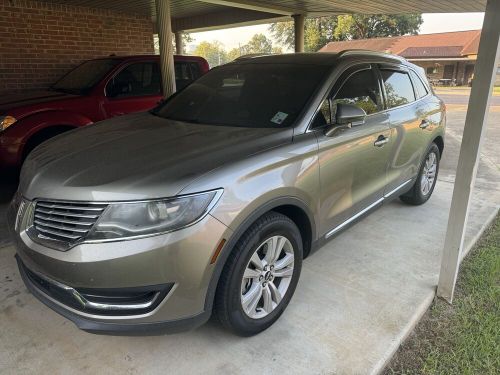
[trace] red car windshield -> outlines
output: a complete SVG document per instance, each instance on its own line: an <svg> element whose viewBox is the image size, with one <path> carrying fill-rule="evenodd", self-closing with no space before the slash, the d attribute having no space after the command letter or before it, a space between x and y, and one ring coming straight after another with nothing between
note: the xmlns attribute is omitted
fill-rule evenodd
<svg viewBox="0 0 500 375"><path fill-rule="evenodd" d="M78 66L65 75L54 84L51 87L52 90L65 92L75 94L85 94L90 89L94 87L115 65L119 63L119 59L101 59L97 60L93 60L87 61Z"/></svg>

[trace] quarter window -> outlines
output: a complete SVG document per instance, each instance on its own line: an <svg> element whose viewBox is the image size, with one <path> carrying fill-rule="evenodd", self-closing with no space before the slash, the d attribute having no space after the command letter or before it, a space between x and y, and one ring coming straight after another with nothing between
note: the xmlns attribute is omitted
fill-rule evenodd
<svg viewBox="0 0 500 375"><path fill-rule="evenodd" d="M427 95L428 91L421 79L415 72L411 71L410 70L410 74L416 91L418 98L425 97L423 96Z"/></svg>
<svg viewBox="0 0 500 375"><path fill-rule="evenodd" d="M344 83L332 101L332 108L334 112L336 108L336 104L341 103L353 104L363 109L368 115L377 112L381 107L381 103L379 86L372 69L366 69L352 74Z"/></svg>
<svg viewBox="0 0 500 375"><path fill-rule="evenodd" d="M389 108L393 108L399 106L410 103L415 101L415 95L413 89L413 87L408 74L404 72L391 70L382 70L381 72L384 83L387 99L387 104Z"/></svg>
<svg viewBox="0 0 500 375"><path fill-rule="evenodd" d="M316 128L331 124L331 120L330 101L326 98L321 105L315 117L311 126L312 129Z"/></svg>

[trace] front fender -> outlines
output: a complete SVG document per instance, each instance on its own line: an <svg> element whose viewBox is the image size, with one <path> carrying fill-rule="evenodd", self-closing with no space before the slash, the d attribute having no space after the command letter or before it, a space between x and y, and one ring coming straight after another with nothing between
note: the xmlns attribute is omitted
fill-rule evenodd
<svg viewBox="0 0 500 375"><path fill-rule="evenodd" d="M14 132L19 133L24 135L22 144L33 135L44 129L54 126L62 126L79 127L91 124L93 121L83 114L61 110L46 110L48 111L38 112L22 118L12 126Z"/></svg>

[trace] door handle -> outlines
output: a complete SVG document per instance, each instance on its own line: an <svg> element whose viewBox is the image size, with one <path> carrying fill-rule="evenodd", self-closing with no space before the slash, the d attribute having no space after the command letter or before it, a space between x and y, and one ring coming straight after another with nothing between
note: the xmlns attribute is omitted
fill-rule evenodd
<svg viewBox="0 0 500 375"><path fill-rule="evenodd" d="M388 143L389 139L389 138L382 135L380 135L374 143L374 146L379 147L381 147L387 143Z"/></svg>
<svg viewBox="0 0 500 375"><path fill-rule="evenodd" d="M430 124L430 122L429 121L424 119L425 120L422 120L419 126L422 129L426 129Z"/></svg>

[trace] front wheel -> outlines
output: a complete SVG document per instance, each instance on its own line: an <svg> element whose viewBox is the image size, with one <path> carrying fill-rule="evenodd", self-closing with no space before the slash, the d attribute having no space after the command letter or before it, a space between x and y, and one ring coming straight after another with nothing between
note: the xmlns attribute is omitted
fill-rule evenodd
<svg viewBox="0 0 500 375"><path fill-rule="evenodd" d="M273 324L281 315L289 303L294 292L300 275L302 260L302 242L300 233L295 223L286 216L275 212L269 212L256 221L247 231L238 242L230 255L222 273L216 295L216 313L222 324L237 334L243 336L249 336L259 333Z"/></svg>
<svg viewBox="0 0 500 375"><path fill-rule="evenodd" d="M420 205L426 202L432 194L436 183L439 169L440 153L439 149L435 143L432 143L425 157L416 180L411 190L400 197L403 202L414 205Z"/></svg>

